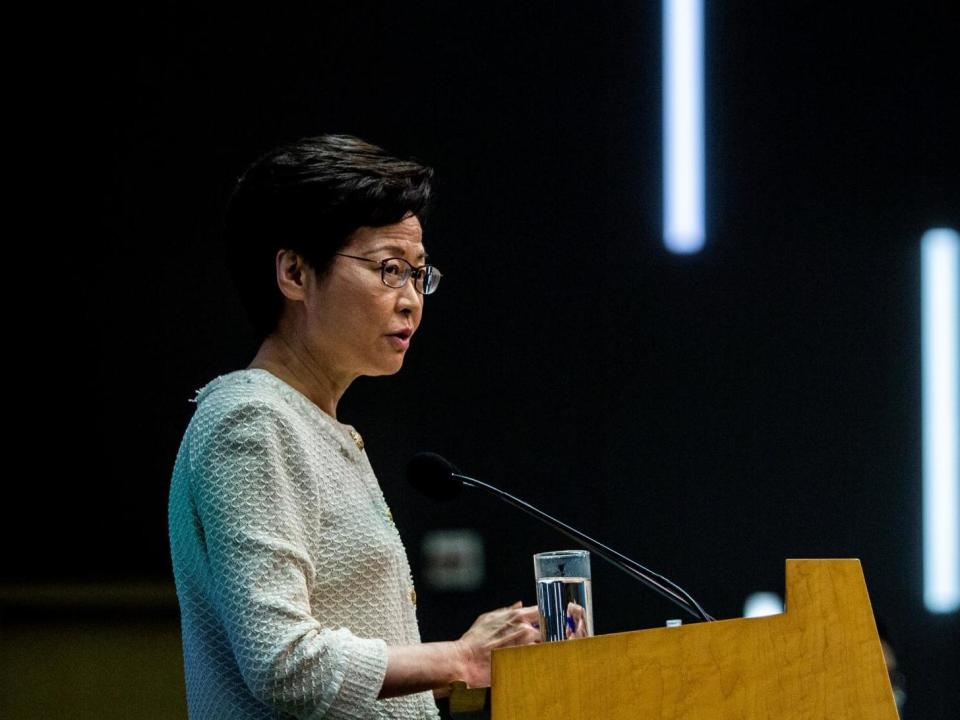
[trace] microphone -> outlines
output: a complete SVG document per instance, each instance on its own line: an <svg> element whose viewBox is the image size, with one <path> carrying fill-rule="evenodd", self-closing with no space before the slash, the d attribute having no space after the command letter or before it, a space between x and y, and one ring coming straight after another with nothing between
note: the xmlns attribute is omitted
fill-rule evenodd
<svg viewBox="0 0 960 720"><path fill-rule="evenodd" d="M535 517L609 562L633 578L643 583L698 619L713 621L713 617L706 613L693 597L678 585L627 557L522 500L486 483L461 474L453 464L438 454L429 452L419 452L409 461L407 467L407 481L415 488L428 497L438 500L451 500L459 495L463 487L479 488Z"/></svg>

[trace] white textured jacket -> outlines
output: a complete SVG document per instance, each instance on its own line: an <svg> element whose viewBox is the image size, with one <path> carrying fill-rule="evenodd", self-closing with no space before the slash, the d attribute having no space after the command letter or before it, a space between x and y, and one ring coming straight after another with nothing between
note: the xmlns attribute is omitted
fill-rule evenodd
<svg viewBox="0 0 960 720"><path fill-rule="evenodd" d="M197 409L185 433L175 463L169 502L169 528L172 559L180 607L188 707L192 720L275 718L435 718L439 715L431 692L377 701L386 670L386 646L420 643L413 586L405 550L365 453L351 440L348 428L327 415L302 394L266 370L248 369L218 377L196 393Z"/></svg>

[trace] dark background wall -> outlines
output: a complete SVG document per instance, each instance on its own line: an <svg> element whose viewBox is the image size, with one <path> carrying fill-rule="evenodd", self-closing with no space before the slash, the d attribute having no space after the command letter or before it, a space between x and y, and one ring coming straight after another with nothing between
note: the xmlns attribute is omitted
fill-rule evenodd
<svg viewBox="0 0 960 720"><path fill-rule="evenodd" d="M33 332L46 350L30 363L44 390L12 383L29 458L23 484L40 517L8 505L12 546L40 550L10 553L4 572L7 582L169 580L165 506L170 471L195 390L214 376L247 365L256 348L217 252L218 221L232 180L255 155L281 141L326 131L350 132L434 165L439 181L438 207L426 226L426 244L445 277L399 376L358 381L341 403L340 418L360 428L418 573L420 537L434 528L475 527L487 542L487 583L480 592L453 596L421 590L420 615L425 639L457 637L482 610L533 596L530 554L569 542L485 497L469 496L443 507L410 495L401 480L411 453L427 447L447 455L465 471L508 488L681 582L717 617L737 617L749 591L782 588L784 557L860 557L875 609L889 627L908 682L907 718L948 717L957 711L958 616L931 616L922 608L919 328L919 238L930 226L960 226L957 18L950 2L911 3L706 3L708 244L699 256L671 257L661 244L661 19L659 3L336 3L251 11L171 3L87 16L55 62L66 78L55 96L35 89L50 126L43 143L53 172L37 169L29 147L13 148L62 205L33 198L35 223L66 250ZM653 626L679 611L595 562L595 616L599 633ZM25 283L50 260L37 254L17 269Z"/></svg>

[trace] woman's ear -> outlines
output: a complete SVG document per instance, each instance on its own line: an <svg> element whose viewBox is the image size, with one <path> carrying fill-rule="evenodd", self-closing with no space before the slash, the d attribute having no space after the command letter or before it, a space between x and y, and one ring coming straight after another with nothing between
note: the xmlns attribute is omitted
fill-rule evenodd
<svg viewBox="0 0 960 720"><path fill-rule="evenodd" d="M290 300L303 300L305 292L304 281L305 261L297 252L281 248L276 255L275 262L278 287L283 295Z"/></svg>

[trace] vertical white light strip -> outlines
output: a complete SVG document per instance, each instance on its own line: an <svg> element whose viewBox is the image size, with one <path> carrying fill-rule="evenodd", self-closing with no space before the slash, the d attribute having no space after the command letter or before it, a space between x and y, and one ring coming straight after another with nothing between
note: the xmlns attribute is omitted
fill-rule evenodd
<svg viewBox="0 0 960 720"><path fill-rule="evenodd" d="M664 227L664 241L667 249L674 253L689 254L699 252L705 241L704 192L703 70L703 0L663 0L663 47Z"/></svg>
<svg viewBox="0 0 960 720"><path fill-rule="evenodd" d="M958 476L958 443L960 439L960 423L958 419L958 290L958 257L960 253L960 237L955 230L939 228L927 231L921 240L923 456L924 604L930 612L947 613L960 609L960 530L958 526L960 511L960 480Z"/></svg>

